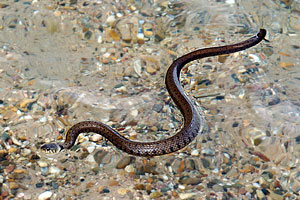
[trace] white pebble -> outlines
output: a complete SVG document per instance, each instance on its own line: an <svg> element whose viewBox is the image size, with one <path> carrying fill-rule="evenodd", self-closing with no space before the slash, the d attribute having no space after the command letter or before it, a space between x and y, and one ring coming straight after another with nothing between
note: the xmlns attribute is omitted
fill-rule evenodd
<svg viewBox="0 0 300 200"><path fill-rule="evenodd" d="M89 146L87 147L87 151L90 153L92 153L95 149L96 148L95 145L93 146Z"/></svg>
<svg viewBox="0 0 300 200"><path fill-rule="evenodd" d="M138 111L139 110L135 109L130 112L131 116L136 117L138 116Z"/></svg>
<svg viewBox="0 0 300 200"><path fill-rule="evenodd" d="M103 54L104 59L105 58L109 58L111 54L108 52L107 52Z"/></svg>
<svg viewBox="0 0 300 200"><path fill-rule="evenodd" d="M92 156L91 154L87 156L86 161L90 163L91 164L97 164L95 160L93 154Z"/></svg>
<svg viewBox="0 0 300 200"><path fill-rule="evenodd" d="M100 44L103 42L102 35L99 35L97 39L97 42Z"/></svg>
<svg viewBox="0 0 300 200"><path fill-rule="evenodd" d="M43 118L39 118L41 119L39 120L41 123L45 123L47 120L47 118L45 117L41 117Z"/></svg>
<svg viewBox="0 0 300 200"><path fill-rule="evenodd" d="M44 161L38 161L39 166L42 167L47 167L48 165L48 163Z"/></svg>
<svg viewBox="0 0 300 200"><path fill-rule="evenodd" d="M49 169L49 173L52 174L59 175L61 171L58 167L52 166L50 166Z"/></svg>
<svg viewBox="0 0 300 200"><path fill-rule="evenodd" d="M180 198L180 199L184 200L185 199L189 199L195 196L195 193L180 193L178 194Z"/></svg>
<svg viewBox="0 0 300 200"><path fill-rule="evenodd" d="M251 62L256 62L256 63L260 62L260 59L257 55L253 54L249 54L249 59L250 57Z"/></svg>
<svg viewBox="0 0 300 200"><path fill-rule="evenodd" d="M111 15L107 18L106 23L110 26L112 26L116 20L115 16L113 15Z"/></svg>
<svg viewBox="0 0 300 200"><path fill-rule="evenodd" d="M185 186L183 185L179 185L178 188L182 190L185 190Z"/></svg>
<svg viewBox="0 0 300 200"><path fill-rule="evenodd" d="M23 156L25 157L30 155L31 154L31 150L29 149L24 149L22 155Z"/></svg>
<svg viewBox="0 0 300 200"><path fill-rule="evenodd" d="M25 194L23 198L24 200L28 200L32 199L32 195L30 193L26 193L28 194Z"/></svg>
<svg viewBox="0 0 300 200"><path fill-rule="evenodd" d="M192 151L191 154L193 156L198 156L199 155L199 151L196 149Z"/></svg>
<svg viewBox="0 0 300 200"><path fill-rule="evenodd" d="M21 146L23 144L17 140L14 136L11 136L11 139L14 144L18 146Z"/></svg>
<svg viewBox="0 0 300 200"><path fill-rule="evenodd" d="M22 199L20 198L24 198L25 194L22 192L17 194L17 198Z"/></svg>
<svg viewBox="0 0 300 200"><path fill-rule="evenodd" d="M261 188L261 185L257 183L253 183L253 186L259 188Z"/></svg>
<svg viewBox="0 0 300 200"><path fill-rule="evenodd" d="M135 172L135 167L134 169L133 165L128 165L125 167L125 171L129 173L131 172Z"/></svg>
<svg viewBox="0 0 300 200"><path fill-rule="evenodd" d="M168 181L169 179L170 178L166 175L164 175L162 176L163 180Z"/></svg>
<svg viewBox="0 0 300 200"><path fill-rule="evenodd" d="M102 137L102 136L98 134L95 134L90 137L90 141L96 142L101 141Z"/></svg>
<svg viewBox="0 0 300 200"><path fill-rule="evenodd" d="M50 191L46 191L42 193L38 196L38 200L49 200L51 197L53 193Z"/></svg>

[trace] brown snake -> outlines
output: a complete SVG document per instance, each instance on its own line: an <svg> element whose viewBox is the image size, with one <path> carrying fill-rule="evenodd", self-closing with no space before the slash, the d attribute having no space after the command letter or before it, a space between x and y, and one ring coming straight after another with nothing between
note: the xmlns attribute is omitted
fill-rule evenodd
<svg viewBox="0 0 300 200"><path fill-rule="evenodd" d="M182 129L173 136L162 140L151 142L140 142L129 140L107 125L100 122L92 121L83 121L76 124L71 127L66 134L66 136L64 144L52 143L45 144L41 146L41 151L48 152L58 151L62 149L69 149L74 145L77 138L80 133L94 132L103 136L119 149L127 153L138 156L143 156L148 157L161 155L171 153L179 150L188 145L198 134L198 133L203 131L203 119L195 106L184 92L179 80L181 69L188 63L194 60L217 55L228 54L244 50L253 46L261 42L264 38L266 34L266 30L260 29L259 33L245 41L231 45L216 47L206 48L194 51L183 56L175 60L169 68L166 74L165 83L170 96L184 117L184 121Z"/></svg>

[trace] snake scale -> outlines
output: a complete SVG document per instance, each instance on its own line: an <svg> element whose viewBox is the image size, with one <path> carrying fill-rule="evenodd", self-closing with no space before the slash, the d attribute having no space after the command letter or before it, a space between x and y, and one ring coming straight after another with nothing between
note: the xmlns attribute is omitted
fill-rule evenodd
<svg viewBox="0 0 300 200"><path fill-rule="evenodd" d="M183 128L174 135L166 139L152 142L140 142L129 140L107 125L96 121L83 121L74 125L67 131L65 141L63 144L57 143L49 143L41 146L41 150L45 152L56 152L62 149L69 149L74 145L77 138L80 133L94 132L103 136L119 149L129 154L140 156L151 157L171 153L180 150L189 144L198 134L198 133L203 131L203 121L202 117L193 103L185 93L179 81L181 70L186 64L194 60L208 57L232 53L244 50L253 46L261 42L265 37L266 33L266 29L260 29L260 31L254 36L242 42L230 45L200 49L182 56L175 60L168 69L166 74L165 81L166 87L172 99L184 117Z"/></svg>

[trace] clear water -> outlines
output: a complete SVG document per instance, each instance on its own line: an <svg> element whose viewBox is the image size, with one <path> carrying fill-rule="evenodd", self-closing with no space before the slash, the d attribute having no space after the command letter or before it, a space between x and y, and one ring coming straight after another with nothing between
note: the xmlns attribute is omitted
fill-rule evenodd
<svg viewBox="0 0 300 200"><path fill-rule="evenodd" d="M268 31L267 40L253 48L225 57L215 57L193 62L182 74L182 81L186 91L198 104L206 119L206 134L200 137L183 153L154 158L158 165L164 166L172 159L192 158L197 161L206 156L191 157L190 153L195 149L203 153L207 148L216 151L214 158L207 158L211 163L210 171L200 164L194 172L182 174L170 173L167 168L157 167L158 179L166 175L170 177L154 183L152 191L159 191L160 185L178 185L176 177L197 175L203 172L212 178L217 177L223 180L224 185L238 181L250 185L258 182L265 164L270 171L274 171L285 191L294 195L300 192L299 166L300 136L299 82L300 42L300 1L274 1L230 0L222 1L80 1L76 3L47 1L8 1L0 4L0 100L2 100L0 111L1 132L7 132L18 139L21 135L26 137L28 142L38 147L40 143L57 139L68 126L83 120L98 120L106 123L135 139L146 141L155 140L173 135L180 125L181 117L168 97L164 85L164 73L175 58L198 48L224 45L245 40L262 28ZM130 193L137 198L134 187L136 183L134 178L129 178L114 167L117 161L125 155L113 148L108 154L113 154L110 163L101 165L102 169L97 176L88 173L91 169L84 159L65 166L57 160L52 164L70 169L72 165L79 170L77 176L90 180L109 182L109 176L118 173L115 177L119 182L129 179L127 184L109 188L111 192L101 196L130 199ZM229 166L243 169L251 163L258 151L258 158L263 164L251 175L241 173L240 178L223 176L219 177L223 155L230 155L233 163ZM56 190L50 187L37 188L31 184L28 190L18 189L19 193L37 190L41 193L46 190L52 190L58 199L73 196L65 192L70 188L76 190L76 186L62 185ZM195 193L194 197L205 198L212 189L204 185L211 179L203 180L204 191L195 186L180 190L172 190L183 193ZM97 188L100 183L96 183L89 192L84 192L78 197L88 199L98 195ZM39 168L28 170L35 184L45 177L39 174ZM130 192L124 195L112 192L125 187L130 188ZM148 199L151 192L142 191L138 197ZM16 162L17 168L28 168L27 162ZM161 198L177 198L174 194L164 193ZM66 154L60 154L57 158L64 159L69 158ZM82 183L77 189L83 191L86 183ZM250 197L256 198L258 194L249 192ZM20 184L28 184L28 180L19 180ZM146 178L141 176L139 182L145 182ZM243 194L236 194L236 198L241 198ZM47 161L47 154L41 157ZM138 157L136 162L143 162Z"/></svg>

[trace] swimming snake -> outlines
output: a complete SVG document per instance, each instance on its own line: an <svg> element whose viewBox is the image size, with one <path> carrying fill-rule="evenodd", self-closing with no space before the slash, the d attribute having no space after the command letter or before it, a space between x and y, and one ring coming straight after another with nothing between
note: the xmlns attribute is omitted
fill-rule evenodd
<svg viewBox="0 0 300 200"><path fill-rule="evenodd" d="M204 122L202 117L196 107L185 93L179 81L181 70L186 64L194 60L208 57L232 53L244 50L253 46L261 42L265 37L266 33L266 29L260 29L260 31L254 36L242 42L230 45L200 49L182 56L175 60L168 69L166 74L165 81L166 87L172 99L180 111L184 118L183 127L174 135L166 139L152 142L141 142L129 140L107 125L96 121L82 121L72 126L67 132L65 137L65 141L63 144L57 143L49 143L41 146L41 150L45 152L56 152L62 149L69 149L74 145L76 140L80 133L84 133L93 132L101 135L104 137L120 150L132 155L150 157L166 154L178 151L188 145L198 134L203 132L203 128Z"/></svg>

